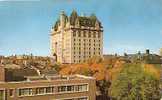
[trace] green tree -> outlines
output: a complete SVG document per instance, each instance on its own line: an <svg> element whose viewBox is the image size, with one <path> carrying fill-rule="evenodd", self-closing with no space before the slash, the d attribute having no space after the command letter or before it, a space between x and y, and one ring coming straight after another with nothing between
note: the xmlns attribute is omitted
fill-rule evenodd
<svg viewBox="0 0 162 100"><path fill-rule="evenodd" d="M96 82L97 87L99 87L99 89L102 95L104 96L108 96L108 91L109 93L108 89L110 88L111 82L107 80L101 80Z"/></svg>
<svg viewBox="0 0 162 100"><path fill-rule="evenodd" d="M57 71L58 73L61 69L59 64L53 64L55 65L51 65L51 67L52 69Z"/></svg>
<svg viewBox="0 0 162 100"><path fill-rule="evenodd" d="M116 79L112 80L112 84L110 88L110 97L111 95L114 99L121 100L158 100L160 99L159 88L159 80L151 74L145 72L143 66L140 64L125 64L125 65L122 71L121 71Z"/></svg>

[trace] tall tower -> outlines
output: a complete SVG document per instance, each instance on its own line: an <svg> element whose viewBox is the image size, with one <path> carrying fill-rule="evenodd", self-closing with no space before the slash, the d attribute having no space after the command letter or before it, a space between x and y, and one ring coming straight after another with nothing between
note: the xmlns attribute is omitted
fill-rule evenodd
<svg viewBox="0 0 162 100"><path fill-rule="evenodd" d="M65 27L65 16L66 16L64 11L61 11L60 16L60 25L62 29Z"/></svg>
<svg viewBox="0 0 162 100"><path fill-rule="evenodd" d="M68 17L63 10L62 12L61 10L60 17L56 22L51 31L51 53L57 57L57 62L64 63L78 63L85 62L89 59L95 56L99 56L102 57L103 55L103 28L100 22L94 14L90 16L79 16L75 10L74 10L69 17Z"/></svg>

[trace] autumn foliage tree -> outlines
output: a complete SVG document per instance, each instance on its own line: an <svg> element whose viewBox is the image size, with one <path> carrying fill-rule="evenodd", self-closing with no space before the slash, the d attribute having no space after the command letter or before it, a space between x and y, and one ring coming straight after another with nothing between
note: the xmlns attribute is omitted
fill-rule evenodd
<svg viewBox="0 0 162 100"><path fill-rule="evenodd" d="M133 63L129 64L125 64L119 75L118 75L116 79L112 80L112 83L110 89L110 94L114 99L121 100L158 100L160 99L159 88L159 80L157 76L155 76L157 72L155 70L152 66L151 70L152 68L152 72L148 67L147 69L148 65L136 64L132 64Z"/></svg>
<svg viewBox="0 0 162 100"><path fill-rule="evenodd" d="M123 100L123 98L127 100L146 100L135 98L138 97L147 98L145 99L148 100L150 95L153 97L150 99L152 100L152 98L158 98L158 81L160 78L160 74L159 70L156 69L154 65L138 63L134 64L135 63L129 63L116 57L116 58L105 59L101 61L101 59L95 58L94 58L88 61L90 62L80 64L64 65L61 68L59 72L62 75L83 74L81 75L91 76L96 78L98 90L102 95L107 96L110 94L111 96L120 100L121 99Z"/></svg>

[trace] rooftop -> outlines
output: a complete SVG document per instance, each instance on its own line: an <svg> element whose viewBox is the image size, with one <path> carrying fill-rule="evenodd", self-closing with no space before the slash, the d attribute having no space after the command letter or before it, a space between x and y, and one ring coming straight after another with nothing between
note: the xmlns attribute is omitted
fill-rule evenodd
<svg viewBox="0 0 162 100"><path fill-rule="evenodd" d="M89 27L93 27L100 26L98 27L102 28L102 26L100 22L97 18L95 14L91 14L90 16L79 16L75 10L74 9L69 17L63 12L60 14L64 16L65 20L64 24L65 22L65 24L68 23L73 26L77 25L82 26ZM57 31L60 24L60 19L58 19L53 27L54 30Z"/></svg>
<svg viewBox="0 0 162 100"><path fill-rule="evenodd" d="M94 78L82 75L81 75L75 74L77 75L66 75L68 76L64 75L59 75L45 76L30 76L26 77L28 82L31 81L51 81L56 80L54 81L59 80L74 80L79 79L77 80L88 79L94 79Z"/></svg>

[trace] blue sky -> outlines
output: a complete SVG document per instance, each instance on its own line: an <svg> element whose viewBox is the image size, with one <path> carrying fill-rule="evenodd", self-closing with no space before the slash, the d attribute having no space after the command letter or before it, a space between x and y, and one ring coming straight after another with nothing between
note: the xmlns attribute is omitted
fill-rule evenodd
<svg viewBox="0 0 162 100"><path fill-rule="evenodd" d="M158 49L162 47L162 0L25 0L27 1L21 0L14 0L10 1L4 0L0 0L0 55L23 54L27 54L32 53L35 55L41 55L46 56L50 54L49 38L50 30L52 26L55 22L59 16L60 11L64 10L68 16L74 8L77 10L78 14L84 13L85 15L89 15L94 12L100 21L101 21L104 28L104 53L112 54L116 53L123 54L124 52L133 53L140 51L144 51L149 48L153 52L158 53Z"/></svg>

